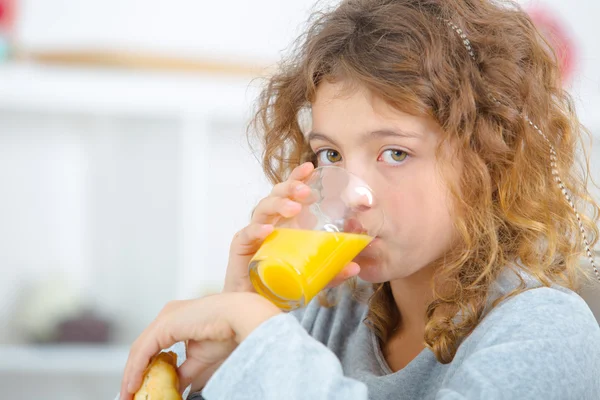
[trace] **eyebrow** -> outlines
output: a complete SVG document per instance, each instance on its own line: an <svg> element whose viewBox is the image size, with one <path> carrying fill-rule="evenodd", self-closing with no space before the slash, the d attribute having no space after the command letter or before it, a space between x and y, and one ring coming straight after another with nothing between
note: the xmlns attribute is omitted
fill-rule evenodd
<svg viewBox="0 0 600 400"><path fill-rule="evenodd" d="M384 129L370 132L363 134L360 140L360 144L364 144L373 139L376 138L399 137L404 138L420 138L423 136L413 131L399 130L392 130ZM316 132L310 132L307 138L309 143L314 140L319 140L326 141L334 145L340 147L333 139L322 133Z"/></svg>

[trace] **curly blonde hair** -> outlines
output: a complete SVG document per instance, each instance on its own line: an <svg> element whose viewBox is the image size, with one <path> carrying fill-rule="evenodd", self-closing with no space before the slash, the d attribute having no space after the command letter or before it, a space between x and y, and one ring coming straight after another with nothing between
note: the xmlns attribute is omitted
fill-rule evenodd
<svg viewBox="0 0 600 400"><path fill-rule="evenodd" d="M314 14L309 29L299 40L292 54L269 80L261 95L254 125L264 147L263 168L273 184L282 181L294 167L307 160L316 161L304 137L299 116L314 100L318 84L324 80L346 80L364 86L398 109L414 115L431 117L439 123L445 133L441 141L452 141L462 168L458 182L449 182L455 206L455 225L459 238L458 243L436 263L433 284L434 299L428 307L425 342L442 364L452 361L459 344L478 325L488 300L490 286L504 268L521 268L547 286L556 283L577 291L584 275L579 263L583 245L576 216L551 175L548 143L523 119L525 114L540 127L558 153L557 168L576 206L582 213L583 222L592 246L597 242L599 208L587 191L588 163L579 164L577 150L585 130L578 121L571 98L562 88L556 55L537 31L528 15L516 3L481 0L345 0L332 9ZM383 344L401 319L388 283L376 284L369 301L368 324ZM453 21L466 33L475 51L473 60L459 36L444 21ZM527 289L523 281L519 287L493 304ZM460 320L453 318L458 311L463 315Z"/></svg>

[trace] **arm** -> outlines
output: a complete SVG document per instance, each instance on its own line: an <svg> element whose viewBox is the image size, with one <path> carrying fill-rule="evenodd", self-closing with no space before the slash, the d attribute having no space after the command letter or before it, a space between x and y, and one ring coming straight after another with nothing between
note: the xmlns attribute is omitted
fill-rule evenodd
<svg viewBox="0 0 600 400"><path fill-rule="evenodd" d="M186 386L217 363L226 360L205 388L202 395L206 398L255 398L258 392L259 398L308 398L345 399L366 399L366 387L362 384L343 377L341 366L336 357L320 343L310 337L293 316L284 314L266 299L251 293L224 293L199 299L173 302L168 304L153 322L138 338L132 346L123 376L121 391L122 400L130 400L142 384L143 372L154 355L161 350L184 340L187 344L187 359L178 369L181 387Z"/></svg>
<svg viewBox="0 0 600 400"><path fill-rule="evenodd" d="M319 399L334 400L338 399L367 400L367 388L363 383L344 377L340 362L333 353L322 344L310 337L301 326L296 318L288 314L281 314L266 321L246 338L214 374L207 384L203 392L204 398L208 400L224 398L235 400L240 399Z"/></svg>

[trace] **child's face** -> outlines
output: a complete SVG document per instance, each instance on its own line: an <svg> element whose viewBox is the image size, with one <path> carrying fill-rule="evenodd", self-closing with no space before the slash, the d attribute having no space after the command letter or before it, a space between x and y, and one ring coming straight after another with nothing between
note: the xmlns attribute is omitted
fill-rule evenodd
<svg viewBox="0 0 600 400"><path fill-rule="evenodd" d="M436 150L440 137L441 128L432 119L412 116L392 108L381 99L365 89L347 91L342 83L323 82L318 87L316 100L312 105L312 130L308 137L310 145L318 155L318 165L336 165L344 168L362 178L373 190L385 214L385 221L380 235L356 260L361 266L360 278L369 282L377 283L406 277L421 269L440 257L450 248L454 235L452 219L450 195L439 171Z"/></svg>

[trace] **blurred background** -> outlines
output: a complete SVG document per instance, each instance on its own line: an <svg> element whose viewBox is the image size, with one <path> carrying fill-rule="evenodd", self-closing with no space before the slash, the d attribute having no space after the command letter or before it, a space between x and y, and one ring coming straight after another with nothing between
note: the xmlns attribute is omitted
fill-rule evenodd
<svg viewBox="0 0 600 400"><path fill-rule="evenodd" d="M261 81L299 34L316 1L312 0L203 1L199 0L0 0L0 386L3 399L112 399L117 391L129 345L169 300L194 297L220 290L226 267L229 243L234 233L247 223L253 205L270 190L256 157L246 142L245 131ZM561 53L565 83L573 92L582 119L600 144L600 33L596 17L600 12L600 3L590 0L545 0L523 3ZM596 181L600 181L600 145L588 148ZM596 315L600 315L600 296L588 291L585 296Z"/></svg>

